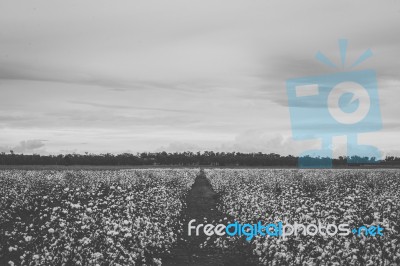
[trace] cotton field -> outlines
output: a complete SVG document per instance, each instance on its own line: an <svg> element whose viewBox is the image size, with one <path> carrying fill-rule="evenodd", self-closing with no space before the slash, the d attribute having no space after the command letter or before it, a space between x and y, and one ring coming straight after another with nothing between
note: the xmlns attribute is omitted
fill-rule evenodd
<svg viewBox="0 0 400 266"><path fill-rule="evenodd" d="M248 223L263 221L275 222L280 221L291 223L347 223L351 226L370 225L381 224L385 229L384 237L358 236L349 236L345 237L337 236L305 236L301 235L289 237L285 239L272 237L256 237L251 243L253 251L263 265L400 265L400 259L400 170L361 170L357 169L345 170L265 170L245 169L241 170L229 169L209 169L206 173L214 188L222 196L220 210L237 221ZM241 248L239 239L219 239L214 243L207 243L227 249Z"/></svg>
<svg viewBox="0 0 400 266"><path fill-rule="evenodd" d="M177 234L183 229L179 217L185 202L185 196L199 170L180 170L162 169L158 170L71 171L37 171L7 170L0 171L0 265L11 265L161 265L161 256L166 255L177 240Z"/></svg>
<svg viewBox="0 0 400 266"><path fill-rule="evenodd" d="M202 210L204 219L213 224L237 221L241 223L275 222L311 224L348 224L352 227L379 225L384 228L384 236L369 236L352 234L347 236L293 235L286 238L256 235L250 242L239 236L209 237L197 247L186 247L197 243L185 231L189 217L183 218L192 186L200 169L159 169L105 170L0 170L0 265L165 265L166 258L173 262L177 247L190 258L200 250L215 253L209 255L217 261L221 261L218 257L236 254L249 254L261 265L400 265L400 170L346 169L317 170L277 169L206 169L202 174L208 178L216 194L215 201L218 220L212 220L210 214L212 210ZM201 201L201 197L194 199Z"/></svg>

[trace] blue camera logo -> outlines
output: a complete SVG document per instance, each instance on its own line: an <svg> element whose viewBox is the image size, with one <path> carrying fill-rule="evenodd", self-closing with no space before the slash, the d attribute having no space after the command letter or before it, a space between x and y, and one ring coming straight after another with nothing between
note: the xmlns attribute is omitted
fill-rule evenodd
<svg viewBox="0 0 400 266"><path fill-rule="evenodd" d="M331 167L333 154L332 147L332 139L336 136L347 136L347 153L348 163L374 163L381 158L381 153L376 147L358 144L357 135L361 133L377 131L382 128L382 123L380 111L376 75L373 70L361 70L335 73L327 75L296 78L287 80L287 91L293 138L298 140L321 139L321 149L306 151L300 155L299 167ZM339 40L343 67L345 62L347 40ZM335 65L321 53L317 53L316 58L325 64L334 67ZM356 66L372 55L371 51L367 50L351 67ZM311 159L318 157L326 159L315 160Z"/></svg>

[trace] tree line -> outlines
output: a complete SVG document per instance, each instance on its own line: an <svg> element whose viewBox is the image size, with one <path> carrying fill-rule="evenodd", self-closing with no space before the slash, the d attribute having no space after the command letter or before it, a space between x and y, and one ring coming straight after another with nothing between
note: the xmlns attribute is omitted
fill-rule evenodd
<svg viewBox="0 0 400 266"><path fill-rule="evenodd" d="M179 152L169 153L165 152L145 153L147 152L134 154L130 153L114 154L109 153L103 154L75 154L43 155L35 154L31 155L17 154L11 151L10 153L0 152L0 165L88 165L99 166L103 165L118 166L162 165L179 166L267 166L298 167L299 157L290 155L284 156L274 153L263 153L219 152L208 151L200 152ZM389 156L380 161L376 161L375 158L361 157L354 156L350 158L345 156L341 156L332 160L333 166L347 166L349 161L354 162L350 165L360 165L374 163L383 166L391 166L400 165L400 157ZM332 159L328 158L320 158L303 157L300 159L314 165L323 164Z"/></svg>

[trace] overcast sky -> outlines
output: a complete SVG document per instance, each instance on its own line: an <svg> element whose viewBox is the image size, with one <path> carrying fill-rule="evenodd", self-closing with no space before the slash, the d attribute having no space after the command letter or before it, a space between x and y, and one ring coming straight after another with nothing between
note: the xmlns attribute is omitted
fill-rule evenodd
<svg viewBox="0 0 400 266"><path fill-rule="evenodd" d="M380 1L233 1L150 1L9 1L1 0L0 5L0 150L28 153L119 152L206 150L255 152L259 151L297 154L306 147L317 145L313 142L296 142L291 139L291 130L285 83L289 78L332 73L336 71L315 60L316 52L321 51L334 62L341 64L337 40L344 37L349 39L347 57L348 62L353 62L369 47L374 55L355 69L374 69L377 73L384 130L361 135L359 140L377 146L386 153L400 154L399 121L400 103L400 0Z"/></svg>

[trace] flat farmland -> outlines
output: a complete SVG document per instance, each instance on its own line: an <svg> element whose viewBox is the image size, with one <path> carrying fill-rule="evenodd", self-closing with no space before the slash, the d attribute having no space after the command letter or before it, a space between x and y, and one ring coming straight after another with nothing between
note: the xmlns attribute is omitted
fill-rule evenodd
<svg viewBox="0 0 400 266"><path fill-rule="evenodd" d="M34 169L0 169L0 265L258 265L400 265L400 236L399 232L400 204L400 170L382 169L350 169L314 170L280 169L217 169L209 168L200 171L195 168L152 168L148 169ZM237 221L243 223L271 222L304 223L347 223L351 228L363 225L381 225L384 229L384 236L371 237L362 235L336 236L292 236L285 239L278 237L254 237L250 242L241 237L199 237L187 235L187 223L191 218L202 219L208 223L225 223ZM228 257L237 259L228 261Z"/></svg>

